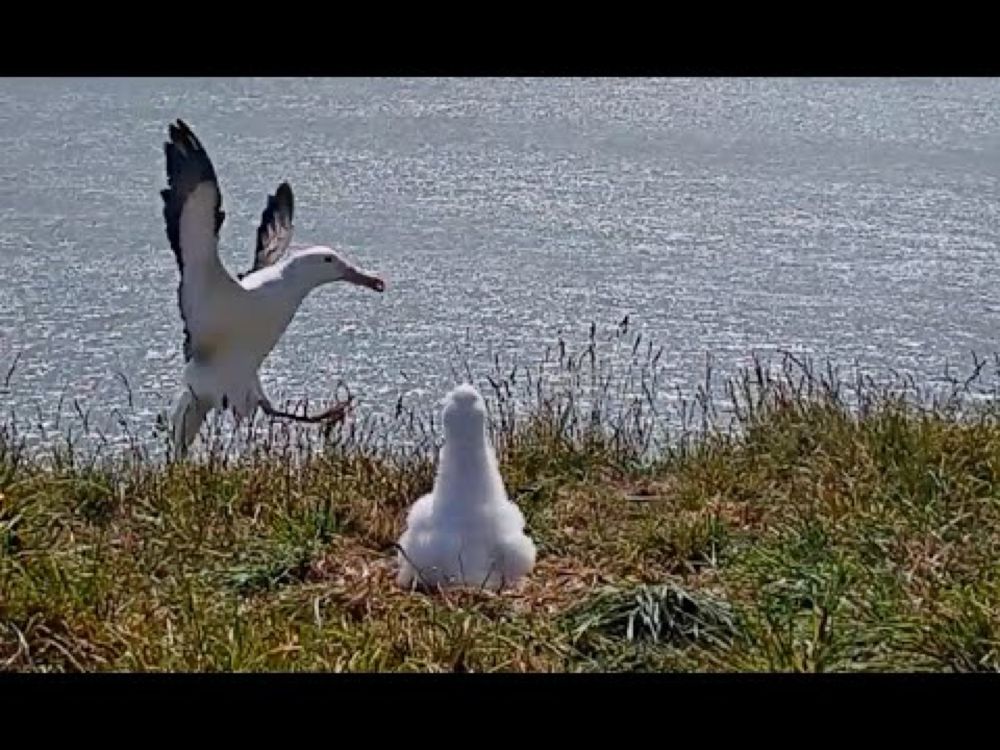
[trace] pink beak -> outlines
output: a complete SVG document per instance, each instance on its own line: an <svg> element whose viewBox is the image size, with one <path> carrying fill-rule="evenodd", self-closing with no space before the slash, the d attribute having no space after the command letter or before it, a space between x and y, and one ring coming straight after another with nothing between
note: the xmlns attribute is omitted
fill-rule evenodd
<svg viewBox="0 0 1000 750"><path fill-rule="evenodd" d="M379 292L384 292L385 288L385 284L383 280L376 276L370 275L356 269L350 269L347 273L344 278L348 282L369 288Z"/></svg>

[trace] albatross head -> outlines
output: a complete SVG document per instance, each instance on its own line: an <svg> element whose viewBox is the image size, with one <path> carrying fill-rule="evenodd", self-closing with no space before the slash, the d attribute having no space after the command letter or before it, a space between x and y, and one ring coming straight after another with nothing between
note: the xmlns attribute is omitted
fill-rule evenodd
<svg viewBox="0 0 1000 750"><path fill-rule="evenodd" d="M325 246L315 246L295 251L289 259L288 266L291 271L312 286L340 281L344 281L381 292L385 290L385 283L380 277L364 272L335 250Z"/></svg>
<svg viewBox="0 0 1000 750"><path fill-rule="evenodd" d="M442 415L446 441L471 441L478 442L482 440L485 434L487 415L484 401L475 387L470 384L462 384L451 391L444 400L444 407Z"/></svg>

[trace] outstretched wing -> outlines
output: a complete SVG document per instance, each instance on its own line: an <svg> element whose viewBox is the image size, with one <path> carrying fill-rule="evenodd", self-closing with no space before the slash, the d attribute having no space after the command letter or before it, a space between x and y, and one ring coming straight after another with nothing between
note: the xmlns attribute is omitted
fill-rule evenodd
<svg viewBox="0 0 1000 750"><path fill-rule="evenodd" d="M284 255L290 244L293 232L294 199L292 190L288 182L282 182L274 195L269 195L266 207L262 214L257 233L257 239L253 266L247 273L241 274L240 278L277 262Z"/></svg>
<svg viewBox="0 0 1000 750"><path fill-rule="evenodd" d="M179 120L169 126L169 141L164 144L168 188L161 191L166 233L177 262L179 271L178 300L184 327L184 361L190 360L199 343L211 326L211 321L206 319L205 299L226 285L234 283L221 264L218 254L218 236L225 219L220 191L212 162L198 139L184 121Z"/></svg>

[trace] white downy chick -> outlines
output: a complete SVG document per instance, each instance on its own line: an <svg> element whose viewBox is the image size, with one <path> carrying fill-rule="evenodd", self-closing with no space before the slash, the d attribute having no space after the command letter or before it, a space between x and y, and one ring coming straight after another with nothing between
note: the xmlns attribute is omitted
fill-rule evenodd
<svg viewBox="0 0 1000 750"><path fill-rule="evenodd" d="M461 585L494 589L513 586L534 568L536 553L535 543L524 533L524 518L519 508L508 498L486 430L486 410L482 397L472 385L464 384L454 389L446 398L443 413L445 440L439 456L438 470L432 492L418 499L408 514L407 527L400 539L398 584L409 589L416 584L431 588Z"/></svg>

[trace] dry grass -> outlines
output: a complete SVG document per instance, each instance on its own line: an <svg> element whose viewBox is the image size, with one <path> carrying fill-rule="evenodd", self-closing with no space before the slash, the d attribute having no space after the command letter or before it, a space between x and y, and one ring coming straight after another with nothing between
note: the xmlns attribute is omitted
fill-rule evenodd
<svg viewBox="0 0 1000 750"><path fill-rule="evenodd" d="M605 341L592 334L575 356L564 342L534 369L494 366L484 384L505 480L540 550L537 570L520 589L493 594L474 590L420 595L394 586L395 543L409 503L432 486L434 415L417 413L400 401L393 420L363 420L328 434L274 425L238 451L218 437L199 461L170 466L139 445L115 457L72 444L44 456L26 454L11 423L0 436L0 668L7 670L405 670L415 671L734 670L997 670L1000 666L1000 431L996 394L981 387L987 366L976 361L974 378L928 394L901 380L887 386L814 368L789 356L772 368L760 363L724 386L723 396L703 388L669 420L658 403L658 353L629 333L626 321Z"/></svg>

